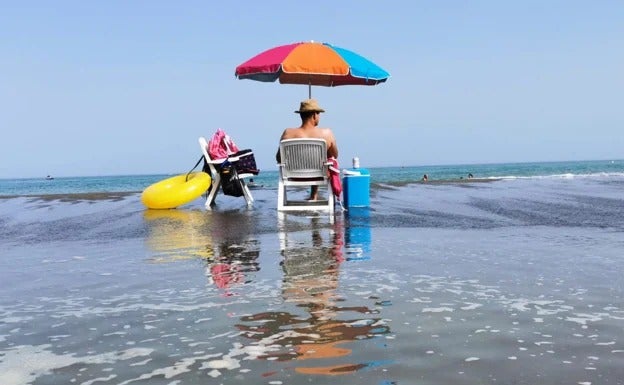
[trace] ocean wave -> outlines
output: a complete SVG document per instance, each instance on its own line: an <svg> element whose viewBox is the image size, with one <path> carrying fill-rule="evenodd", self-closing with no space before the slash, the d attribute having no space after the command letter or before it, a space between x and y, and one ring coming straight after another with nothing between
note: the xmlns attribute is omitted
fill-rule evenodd
<svg viewBox="0 0 624 385"><path fill-rule="evenodd" d="M490 179L494 180L499 179L505 180L528 179L526 180L535 179L563 179L586 178L624 178L624 172L597 172L593 173L562 173L556 174L534 175L529 175L525 176L515 175L489 176L483 179Z"/></svg>

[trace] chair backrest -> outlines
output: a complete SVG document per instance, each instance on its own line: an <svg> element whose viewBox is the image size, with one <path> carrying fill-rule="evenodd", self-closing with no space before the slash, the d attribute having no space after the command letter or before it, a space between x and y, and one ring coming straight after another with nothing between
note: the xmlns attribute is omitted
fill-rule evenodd
<svg viewBox="0 0 624 385"><path fill-rule="evenodd" d="M327 178L327 145L324 139L308 138L297 138L295 139L285 139L280 142L280 150L282 177L286 179L293 178Z"/></svg>
<svg viewBox="0 0 624 385"><path fill-rule="evenodd" d="M208 142L205 137L199 137L198 141L203 154L205 159L207 162L211 160L210 156L208 152Z"/></svg>

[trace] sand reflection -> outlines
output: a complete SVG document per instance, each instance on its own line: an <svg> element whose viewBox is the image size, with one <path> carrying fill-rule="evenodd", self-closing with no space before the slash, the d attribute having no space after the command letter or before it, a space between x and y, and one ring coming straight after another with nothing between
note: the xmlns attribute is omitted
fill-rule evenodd
<svg viewBox="0 0 624 385"><path fill-rule="evenodd" d="M255 340L258 346L269 347L259 359L297 362L294 371L304 374L337 375L351 373L371 365L371 362L356 362L353 353L356 346L366 340L389 333L389 329L385 322L377 316L379 312L364 306L340 306L345 301L340 292L340 270L345 260L343 256L344 244L344 225L342 221L326 224L319 218L309 218L309 229L292 233L286 231L280 232L283 276L281 292L287 310L260 313L242 317L238 327L246 337ZM279 224L281 229L287 229L288 225Z"/></svg>
<svg viewBox="0 0 624 385"><path fill-rule="evenodd" d="M194 258L212 258L214 254L212 239L210 235L210 223L212 218L204 212L197 210L145 210L144 217L148 232L146 243L149 249L156 253L149 259L156 263L163 263Z"/></svg>

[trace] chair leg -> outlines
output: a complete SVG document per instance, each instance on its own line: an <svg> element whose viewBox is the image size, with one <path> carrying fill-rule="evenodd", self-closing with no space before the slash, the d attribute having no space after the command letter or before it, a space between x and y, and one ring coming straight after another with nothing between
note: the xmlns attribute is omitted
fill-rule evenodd
<svg viewBox="0 0 624 385"><path fill-rule="evenodd" d="M249 188L247 184L244 180L240 179L241 183L242 184L244 197L248 206L250 206L253 204L254 200Z"/></svg>
<svg viewBox="0 0 624 385"><path fill-rule="evenodd" d="M206 201L205 206L209 210L213 204L214 206L214 204L216 200L216 196L220 187L221 181L220 176L217 172L216 174L212 180L209 193Z"/></svg>
<svg viewBox="0 0 624 385"><path fill-rule="evenodd" d="M278 184L278 211L282 211L284 208L286 196L285 187L281 181L281 179Z"/></svg>
<svg viewBox="0 0 624 385"><path fill-rule="evenodd" d="M335 207L335 197L331 188L331 185L328 189L328 209L330 213L334 213Z"/></svg>

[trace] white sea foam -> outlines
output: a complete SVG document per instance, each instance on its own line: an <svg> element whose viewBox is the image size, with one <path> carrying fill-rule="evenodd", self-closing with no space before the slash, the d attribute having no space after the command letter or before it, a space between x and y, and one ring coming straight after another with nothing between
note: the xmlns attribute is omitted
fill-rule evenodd
<svg viewBox="0 0 624 385"><path fill-rule="evenodd" d="M416 303L431 303L432 301L427 299L415 298L414 298L409 302Z"/></svg>
<svg viewBox="0 0 624 385"><path fill-rule="evenodd" d="M467 303L466 306L461 306L460 309L468 311L469 310L474 310L483 306L482 304L476 303Z"/></svg>
<svg viewBox="0 0 624 385"><path fill-rule="evenodd" d="M595 314L590 314L585 313L581 314L576 314L576 316L572 316L566 317L567 322L568 321L577 323L581 325L586 326L588 322L596 322L602 320L602 316Z"/></svg>
<svg viewBox="0 0 624 385"><path fill-rule="evenodd" d="M221 359L208 361L202 364L199 370L208 369L226 369L231 370L240 367L240 365L238 361L226 356Z"/></svg>
<svg viewBox="0 0 624 385"><path fill-rule="evenodd" d="M148 363L153 360L150 358L148 358L142 361L136 362L129 364L129 366L142 366L148 364Z"/></svg>
<svg viewBox="0 0 624 385"><path fill-rule="evenodd" d="M106 377L100 377L90 380L83 382L79 385L92 385L97 382L106 382L113 379L117 377L117 375L113 374L110 375Z"/></svg>
<svg viewBox="0 0 624 385"><path fill-rule="evenodd" d="M425 313L432 313L449 312L453 312L454 310L453 308L447 307L436 307L434 308L426 308L422 309L422 312Z"/></svg>
<svg viewBox="0 0 624 385"><path fill-rule="evenodd" d="M534 175L526 176L512 175L494 176L490 176L483 179L497 180L498 179L508 180L525 179L562 179L585 178L620 178L624 177L624 173L620 172L596 172L592 173L562 173L554 174Z"/></svg>
<svg viewBox="0 0 624 385"><path fill-rule="evenodd" d="M220 356L222 354L217 353L215 354L210 354L183 358L174 363L174 365L162 368L155 369L148 373L145 373L136 378L130 379L119 383L118 385L125 385L134 382L148 380L160 376L164 376L165 379L169 379L174 377L191 371L191 366L198 362L203 362L212 358Z"/></svg>
<svg viewBox="0 0 624 385"><path fill-rule="evenodd" d="M18 385L32 383L40 376L51 373L54 370L80 363L91 364L113 363L122 360L128 360L138 357L149 356L153 351L153 349L141 348L134 348L116 352L105 353L87 356L76 356L72 354L56 354L50 351L51 344L34 346L28 345L19 346L3 351L4 356L2 361L0 361L0 384L5 385Z"/></svg>
<svg viewBox="0 0 624 385"><path fill-rule="evenodd" d="M371 325L374 321L370 319L362 319L360 320L356 320L349 323L348 325L354 327L361 327Z"/></svg>
<svg viewBox="0 0 624 385"><path fill-rule="evenodd" d="M14 316L10 317L7 317L0 319L0 322L7 323L7 324L12 323L18 323L23 324L33 320L33 317L29 316Z"/></svg>

